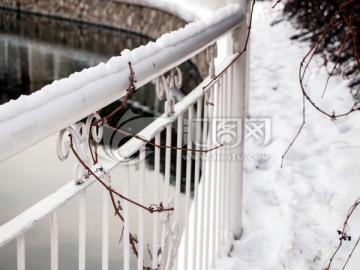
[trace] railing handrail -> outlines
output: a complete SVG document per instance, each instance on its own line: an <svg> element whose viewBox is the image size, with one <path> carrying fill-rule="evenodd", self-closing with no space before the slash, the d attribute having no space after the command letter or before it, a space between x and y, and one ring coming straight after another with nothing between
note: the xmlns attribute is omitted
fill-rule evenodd
<svg viewBox="0 0 360 270"><path fill-rule="evenodd" d="M53 211L64 204L89 186L97 180L93 177L89 177L82 185L77 185L72 181L62 187L52 194L42 200L15 218L0 226L0 247L6 244L35 225L38 221L47 216ZM165 128L169 124L175 121L186 109L200 98L203 94L209 90L209 87L203 91L203 86L207 85L211 82L211 78L209 76L188 95L182 99L179 103L175 104L174 113L171 117L168 117L164 114L157 119L136 135L150 141L155 135ZM133 138L118 149L113 151L114 154L120 154L115 156L117 159L107 160L103 160L98 164L93 167L93 171L96 171L96 168L102 167L107 172L111 171L114 167L140 149L145 143L139 139ZM236 58L237 54L226 57L216 68L221 71L225 68ZM96 174L99 178L103 176L103 171L97 171Z"/></svg>
<svg viewBox="0 0 360 270"><path fill-rule="evenodd" d="M102 63L95 67L73 74L68 78L56 81L30 96L23 96L16 100L0 106L0 162L18 153L106 106L125 95L128 82L129 73L128 62L131 62L136 74L138 87L142 86L197 54L239 25L245 16L245 8L238 5L230 5L217 11L211 19L191 23L179 30L164 35L155 42L149 42L146 46L142 46L131 51L124 50L121 56L111 58L106 64Z"/></svg>

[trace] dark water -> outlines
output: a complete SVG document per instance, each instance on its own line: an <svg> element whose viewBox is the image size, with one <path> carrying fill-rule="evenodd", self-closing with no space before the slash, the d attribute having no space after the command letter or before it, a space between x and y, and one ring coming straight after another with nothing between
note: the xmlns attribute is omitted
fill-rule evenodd
<svg viewBox="0 0 360 270"><path fill-rule="evenodd" d="M124 48L131 49L150 42L149 38L131 33L96 26L32 15L0 10L0 105L23 95L28 95L40 89L54 80L66 77L75 72L105 62L111 57L120 53ZM56 157L56 138L54 136L28 150L0 164L0 225L19 214L38 201L70 181L74 157L62 164ZM59 245L60 269L77 269L77 230L78 226L77 207L77 199L71 201L59 213L60 247ZM26 269L50 269L49 220L45 219L26 233ZM163 103L156 100L154 84L149 83L144 93L132 96L125 111L115 118L115 126L120 121L128 121L122 116L133 117L140 124L135 128L139 129L142 125L155 117L163 112ZM101 269L101 228L99 202L100 187L95 187L88 191L96 198L88 201L88 220L91 225L87 232L87 269ZM122 259L120 255L122 246L118 240L121 229L118 220L112 220L110 229L113 233L110 242L110 268L121 268ZM15 240L0 249L0 270L16 269L16 242ZM181 95L193 89L201 79L195 66L190 62L186 62L180 68L190 74L191 79L185 77ZM117 147L120 140L105 132L105 136L112 138L110 147ZM101 113L105 113L118 105L122 101L116 101ZM148 168L148 177L151 178L151 169ZM121 191L121 182L115 182ZM175 141L176 133L174 129L173 136ZM132 128L136 127L133 121ZM173 172L177 169L172 167Z"/></svg>
<svg viewBox="0 0 360 270"><path fill-rule="evenodd" d="M67 21L62 21L43 17L0 10L0 104L4 103L11 99L16 99L22 94L30 94L57 79L66 77L76 71L105 62L112 56L118 55L125 48L132 49L149 42L149 38L131 33L84 24Z"/></svg>

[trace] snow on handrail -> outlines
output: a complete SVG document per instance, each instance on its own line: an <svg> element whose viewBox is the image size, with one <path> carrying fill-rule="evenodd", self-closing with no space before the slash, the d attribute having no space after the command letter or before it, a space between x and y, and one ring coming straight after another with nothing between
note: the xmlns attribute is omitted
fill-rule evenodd
<svg viewBox="0 0 360 270"><path fill-rule="evenodd" d="M120 56L111 58L106 64L102 63L97 66L72 74L68 78L56 81L29 96L22 96L18 99L0 106L0 162L25 149L102 108L125 95L125 90L128 84L129 70L127 62L131 62L136 74L138 87L144 85L170 69L189 59L200 52L241 23L245 16L245 12L237 5L229 5L219 10L209 19L188 24L183 28L173 32L165 34L155 42L150 42L145 46L141 46L131 51L125 49Z"/></svg>

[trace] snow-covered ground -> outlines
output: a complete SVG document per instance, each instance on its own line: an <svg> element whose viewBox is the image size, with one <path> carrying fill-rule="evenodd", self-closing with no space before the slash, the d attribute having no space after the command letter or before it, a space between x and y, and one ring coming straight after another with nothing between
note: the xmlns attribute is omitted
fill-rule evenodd
<svg viewBox="0 0 360 270"><path fill-rule="evenodd" d="M250 140L246 140L246 156L250 154L267 155L270 160L245 160L243 231L241 239L235 242L230 257L217 260L217 269L275 270L280 269L325 269L340 240L336 230L341 229L348 210L360 195L359 183L360 179L360 113L354 113L345 118L332 121L315 110L307 102L306 109L306 124L302 132L285 158L284 167L280 168L282 156L302 123L302 96L298 80L298 69L300 61L309 48L309 44L290 40L289 37L296 31L288 21L282 21L271 27L271 23L280 19L282 14L281 5L272 11L270 3L256 3L251 39L250 118L271 118L271 141L265 146L261 146ZM331 79L325 98L320 99L327 76L325 70L313 65L307 80L308 89L326 111L345 112L354 104L345 82L337 78ZM342 269L360 234L360 209L354 212L349 222L349 233L353 240L344 242L330 269ZM360 248L358 246L345 269L360 269ZM317 59L317 64L321 64L321 60Z"/></svg>

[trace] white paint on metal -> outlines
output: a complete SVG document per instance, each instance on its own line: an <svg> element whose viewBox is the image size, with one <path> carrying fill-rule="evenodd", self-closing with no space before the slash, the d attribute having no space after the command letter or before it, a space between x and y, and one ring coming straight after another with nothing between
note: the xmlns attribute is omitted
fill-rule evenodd
<svg viewBox="0 0 360 270"><path fill-rule="evenodd" d="M175 99L173 97L173 91L180 91L183 82L181 69L177 67L173 69L172 70L166 79L164 75L159 76L156 81L156 92L159 99L160 100L164 99L163 98L164 92L165 92L167 100L166 99L165 106L165 113L167 116L171 116L174 112Z"/></svg>
<svg viewBox="0 0 360 270"><path fill-rule="evenodd" d="M80 122L73 126L70 126L60 131L58 136L57 147L57 156L61 161L66 160L70 152L70 144L69 139L67 135L68 133L71 135L74 148L81 159L87 166L91 167L90 154L90 148L89 139L92 139L95 143L99 143L101 141L103 134L103 125L92 126L92 122L101 120L100 114L96 113L87 117L86 123ZM85 169L83 165L78 161L74 166L73 175L74 180L76 184L80 184L84 182L84 178L88 178L88 173ZM69 140L63 143L64 138L65 136Z"/></svg>
<svg viewBox="0 0 360 270"><path fill-rule="evenodd" d="M86 189L85 189L80 193L79 198L79 258L79 270L85 270L86 268Z"/></svg>
<svg viewBox="0 0 360 270"><path fill-rule="evenodd" d="M128 201L124 200L123 202L124 208L124 256L124 262L123 269L125 270L129 270L130 268L130 206ZM125 197L129 197L129 190L130 176L130 172L129 163L125 163L124 165L126 169L125 170L126 173L125 178L123 189L123 193Z"/></svg>
<svg viewBox="0 0 360 270"><path fill-rule="evenodd" d="M57 209L53 211L51 215L51 221L50 225L51 231L50 229L51 245L51 270L58 270L58 245L59 247L58 238L58 209Z"/></svg>
<svg viewBox="0 0 360 270"><path fill-rule="evenodd" d="M184 257L184 263L185 269L188 269L188 255L189 249L187 248L189 244L189 225L190 227L189 221L190 199L191 174L192 170L192 152L191 150L187 150L187 154L188 158L186 164L186 181L185 194L186 198L185 205L185 220L184 243L183 247ZM192 104L189 108L188 112L188 116L187 139L187 149L191 149L193 148L192 134L193 134L193 123L194 107Z"/></svg>
<svg viewBox="0 0 360 270"><path fill-rule="evenodd" d="M109 193L104 187L103 189L102 196L103 196L102 223L102 270L108 270L109 266ZM108 172L106 175L105 173L104 179L105 183L110 184L110 176Z"/></svg>
<svg viewBox="0 0 360 270"><path fill-rule="evenodd" d="M25 270L25 236L26 235L22 234L17 237L17 269L20 270Z"/></svg>
<svg viewBox="0 0 360 270"><path fill-rule="evenodd" d="M199 249L200 243L201 228L198 229L199 222L198 213L202 213L199 210L200 203L199 192L200 169L201 165L201 161L200 157L195 159L194 186L194 200L193 207L194 211L193 220L193 231L191 239L192 239L192 245L194 248L192 253L191 251L192 257L192 269L196 269L198 260ZM201 130L201 121L200 121L203 111L203 98L197 100L197 113L196 132L195 137L196 135L196 142L195 149L200 151L201 135L202 135ZM203 154L199 152L195 152L194 155L199 156Z"/></svg>
<svg viewBox="0 0 360 270"><path fill-rule="evenodd" d="M144 209L139 207L138 210L138 244L137 248L138 252L138 265L137 269L139 270L143 270L144 256ZM146 157L145 152L145 148L143 145L140 149L139 161L140 163L139 170L140 174L139 193L138 203L143 205L144 203L144 199L145 177L145 159Z"/></svg>
<svg viewBox="0 0 360 270"><path fill-rule="evenodd" d="M159 221L159 213L155 212L154 214L153 212L153 237L152 258L153 256L152 264L152 268L154 269L158 268L158 259L159 247L160 247L159 243L158 234L160 222ZM155 147L154 171L155 175L156 183L156 185L154 189L154 203L158 204L159 202L160 177L160 149L157 147ZM155 137L155 144L159 146L161 142L160 137L161 133L158 133Z"/></svg>
<svg viewBox="0 0 360 270"><path fill-rule="evenodd" d="M211 184L213 176L212 173L212 163L211 152L206 154L205 164L205 168L204 173L205 175L203 179L204 181L204 217L203 240L203 266L205 270L209 268L210 231L211 221L212 223L211 216L211 208L210 210L211 204ZM206 135L206 139L203 141L206 141L205 148L209 148L213 147L212 140L211 136L212 132L213 125L209 125L208 129L210 133ZM208 120L210 124L213 117L213 106L209 105L205 108L208 112ZM210 89L208 93L209 94L207 98L209 102L214 103L214 90L215 84Z"/></svg>

